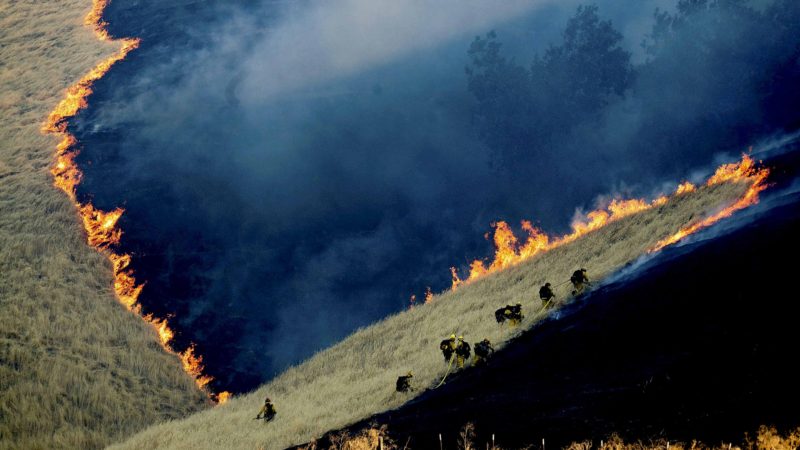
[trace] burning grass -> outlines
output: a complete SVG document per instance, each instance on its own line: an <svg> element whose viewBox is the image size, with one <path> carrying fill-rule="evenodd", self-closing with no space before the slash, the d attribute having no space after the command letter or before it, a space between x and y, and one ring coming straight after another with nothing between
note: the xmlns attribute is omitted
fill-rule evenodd
<svg viewBox="0 0 800 450"><path fill-rule="evenodd" d="M589 212L583 219L575 220L572 225L572 231L564 236L552 237L532 226L531 222L523 220L520 227L529 235L523 243L514 234L506 222L502 221L491 224L494 229L493 241L496 249L493 261L487 267L482 260L475 260L471 263L468 278L461 280L455 267L451 268L453 291L465 283L469 283L485 276L519 264L535 256L572 242L589 233L630 215L662 206L669 202L669 197L662 195L650 201L643 199L613 199L605 207ZM735 212L758 202L758 194L767 187L766 182L770 170L764 168L758 168L755 162L747 155L743 155L741 162L721 165L706 182L706 187L733 181L747 181L751 183L750 188L735 202L698 221L694 221L678 231L656 243L648 252L655 252L721 220L730 216ZM696 191L697 187L689 182L680 183L673 195L673 199ZM426 303L430 299L426 295Z"/></svg>
<svg viewBox="0 0 800 450"><path fill-rule="evenodd" d="M214 379L204 373L203 357L197 354L193 344L181 351L174 349L172 341L174 334L166 318L156 318L151 314L143 314L137 300L144 285L138 284L133 272L129 267L131 259L130 255L118 253L114 248L119 243L122 233L117 223L125 210L119 207L107 212L101 211L88 202L82 203L77 199L76 189L82 178L82 173L75 160L78 153L78 143L67 127L68 121L88 105L87 100L92 93L94 82L103 77L113 65L122 60L132 51L139 47L140 41L133 37L116 40L120 45L119 51L102 60L78 81L67 89L63 98L50 113L42 128L42 132L55 134L61 137L61 142L56 146L55 163L50 171L54 179L53 184L64 192L74 204L82 220L89 245L107 257L112 262L114 281L113 285L119 301L130 311L138 315L156 330L162 346L167 352L176 354L180 359L185 372L193 377L198 388L208 393L211 399L221 402L228 398L229 393L225 392L218 394L208 391L208 384ZM103 10L107 7L109 0L93 0L92 7L84 19L84 24L91 28L100 41L113 41L107 31L107 23L102 20Z"/></svg>
<svg viewBox="0 0 800 450"><path fill-rule="evenodd" d="M40 134L41 123L57 104L65 109L63 90L85 75L93 62L105 61L118 50L118 44L99 41L83 24L92 0L3 2L0 6L0 60L4 69L0 73L0 260L0 448L98 448L159 420L181 417L206 405L204 396L181 369L181 361L159 348L157 331L126 311L115 301L111 269L125 266L124 258L112 264L87 246L87 240L117 238L106 222L115 220L113 211L102 218L93 214L83 214L84 220L97 218L101 234L86 236L72 203L52 186L51 168L68 187L81 179L68 150L76 144L69 136L58 144L59 159L53 163L54 138Z"/></svg>
<svg viewBox="0 0 800 450"><path fill-rule="evenodd" d="M299 366L293 367L252 393L233 398L226 404L183 420L154 426L115 448L282 448L311 441L331 429L339 429L384 410L395 408L409 400L411 396L394 393L394 382L398 375L413 369L417 386L433 386L443 376L446 367L438 350L438 342L451 332L462 333L470 343L487 337L500 348L517 334L534 325L542 304L537 296L538 287L546 281L553 283L560 302L569 297L568 277L577 267L588 267L592 279L600 279L651 250L661 241L706 217L710 217L735 205L756 186L751 176L686 189L668 201L651 202L637 211L605 222L603 226L531 257L506 264L503 270L482 276L409 309L356 332L338 344L317 354ZM528 317L518 329L499 328L492 317L495 308L513 302L521 302ZM270 395L278 410L278 417L267 425L252 421L265 395ZM520 243L509 246L519 254Z"/></svg>
<svg viewBox="0 0 800 450"><path fill-rule="evenodd" d="M564 449L567 450L589 450L593 449L602 450L735 450L797 450L800 446L800 428L781 434L775 427L761 426L754 439L746 434L742 442L738 443L729 442L710 445L695 440L688 443L682 442L671 442L663 439L647 442L626 442L615 434L608 439L599 441L596 445L589 441L574 443Z"/></svg>

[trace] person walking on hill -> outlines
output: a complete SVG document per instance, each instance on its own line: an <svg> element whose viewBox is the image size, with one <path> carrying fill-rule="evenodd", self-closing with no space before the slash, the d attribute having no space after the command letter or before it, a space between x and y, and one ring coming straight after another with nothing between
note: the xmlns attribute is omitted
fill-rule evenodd
<svg viewBox="0 0 800 450"><path fill-rule="evenodd" d="M456 334L451 334L449 338L441 341L440 345L440 349L444 357L446 363L449 363L454 354L457 347Z"/></svg>
<svg viewBox="0 0 800 450"><path fill-rule="evenodd" d="M574 289L571 294L576 297L581 295L584 291L586 286L591 286L591 285L586 268L581 268L573 273L570 279L573 285Z"/></svg>
<svg viewBox="0 0 800 450"><path fill-rule="evenodd" d="M539 293L540 298L542 302L543 308L547 308L555 299L555 295L552 289L551 283L548 282L540 288Z"/></svg>
<svg viewBox="0 0 800 450"><path fill-rule="evenodd" d="M275 417L277 413L275 406L272 403L269 397L266 397L264 403L264 404L255 419L258 420L263 419L265 423L272 421Z"/></svg>
<svg viewBox="0 0 800 450"><path fill-rule="evenodd" d="M474 344L474 365L477 366L485 364L490 355L495 351L489 339L485 339L479 342Z"/></svg>
<svg viewBox="0 0 800 450"><path fill-rule="evenodd" d="M406 375L398 377L396 384L396 391L398 392L405 393L413 390L411 383L413 376L413 372L409 371Z"/></svg>
<svg viewBox="0 0 800 450"><path fill-rule="evenodd" d="M471 355L471 349L469 343L465 342L463 336L459 336L457 344L455 351L456 355L458 368L463 368L465 362Z"/></svg>

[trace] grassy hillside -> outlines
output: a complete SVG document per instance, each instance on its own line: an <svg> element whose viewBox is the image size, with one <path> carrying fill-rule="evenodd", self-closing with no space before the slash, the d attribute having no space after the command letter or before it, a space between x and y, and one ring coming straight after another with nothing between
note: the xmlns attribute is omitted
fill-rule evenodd
<svg viewBox="0 0 800 450"><path fill-rule="evenodd" d="M76 211L64 194L54 188L48 169L52 161L57 138L43 135L38 131L51 109L61 100L64 89L116 49L117 45L99 42L82 21L91 6L91 0L0 1L0 181L0 448L98 448L160 420L184 416L205 406L204 395L197 390L192 379L183 372L177 358L160 349L154 330L121 306L114 297L110 263L89 247Z"/></svg>
<svg viewBox="0 0 800 450"><path fill-rule="evenodd" d="M535 322L534 315L542 307L537 295L539 286L546 281L559 285L556 293L561 301L568 298L569 284L562 284L577 267L586 267L594 279L602 278L641 255L659 241L740 197L750 186L745 181L699 188L696 192L675 197L664 205L616 221L575 241L535 257L519 265L435 297L431 303L395 315L357 332L331 348L319 353L301 365L291 368L253 393L232 399L228 403L180 421L164 423L153 427L114 448L265 448L276 449L307 442L332 429L337 429L381 411L399 406L411 398L394 392L394 383L397 376L414 369L417 387L432 387L442 376L447 368L438 349L438 342L452 332L462 333L468 341L474 342L486 337L500 345ZM528 317L521 327L514 329L497 326L492 313L499 306L518 301L523 304ZM268 425L252 421L267 393L279 409L277 418Z"/></svg>

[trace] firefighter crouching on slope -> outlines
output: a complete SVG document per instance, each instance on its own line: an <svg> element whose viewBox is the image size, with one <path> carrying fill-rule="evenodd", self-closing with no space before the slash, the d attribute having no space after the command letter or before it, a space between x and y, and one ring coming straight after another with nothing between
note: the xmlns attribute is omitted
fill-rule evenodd
<svg viewBox="0 0 800 450"><path fill-rule="evenodd" d="M522 313L522 307L521 303L516 303L514 306L508 305L495 311L495 317L497 322L501 324L505 321L508 321L510 326L514 327L519 324L524 317Z"/></svg>
<svg viewBox="0 0 800 450"><path fill-rule="evenodd" d="M584 292L586 285L591 286L591 282L589 280L586 268L581 268L573 273L570 279L573 285L574 289L572 292L572 296L580 296Z"/></svg>
<svg viewBox="0 0 800 450"><path fill-rule="evenodd" d="M442 341L439 347L443 354L446 363L449 363L454 354L457 347L456 334L451 334L449 338Z"/></svg>
<svg viewBox="0 0 800 450"><path fill-rule="evenodd" d="M487 338L481 341L474 344L474 365L478 366L482 364L485 364L490 355L494 352L494 348L492 347L491 343Z"/></svg>
<svg viewBox="0 0 800 450"><path fill-rule="evenodd" d="M551 283L548 282L540 288L539 293L540 298L542 302L543 308L548 307L555 299L555 295L552 289Z"/></svg>
<svg viewBox="0 0 800 450"><path fill-rule="evenodd" d="M398 377L396 384L396 391L403 393L415 390L411 385L411 380L413 377L413 372L409 371L406 375Z"/></svg>
<svg viewBox="0 0 800 450"><path fill-rule="evenodd" d="M263 419L265 423L272 421L275 417L277 412L269 397L266 397L264 403L264 404L258 414L255 418L256 420Z"/></svg>
<svg viewBox="0 0 800 450"><path fill-rule="evenodd" d="M469 343L465 342L463 336L459 336L457 344L455 351L458 368L463 368L466 360L470 357L471 353L471 349Z"/></svg>

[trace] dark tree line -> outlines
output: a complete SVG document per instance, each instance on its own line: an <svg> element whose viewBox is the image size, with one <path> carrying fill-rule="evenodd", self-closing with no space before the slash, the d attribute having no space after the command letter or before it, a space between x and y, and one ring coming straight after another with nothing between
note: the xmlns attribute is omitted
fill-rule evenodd
<svg viewBox="0 0 800 450"><path fill-rule="evenodd" d="M569 158L570 164L557 177L580 173L581 167L594 167L617 172L613 175L652 175L675 176L699 164L707 163L712 153L742 149L764 134L800 128L800 88L800 1L777 0L764 9L755 9L745 0L680 0L674 13L655 10L653 29L642 43L647 59L634 66L630 53L623 48L623 36L610 21L602 20L598 6L581 6L565 26L562 42L547 49L526 66L505 55L495 32L474 39L469 49L468 86L476 101L475 118L480 134L502 169L530 184L530 173L541 174L540 182L555 181L546 169L557 158Z"/></svg>

